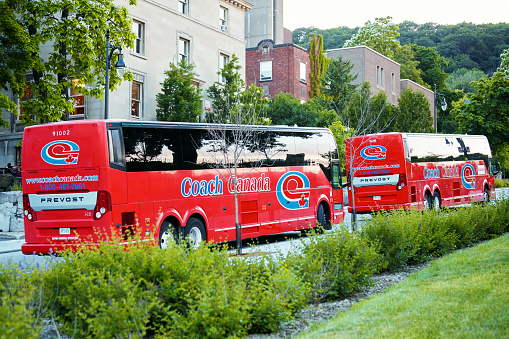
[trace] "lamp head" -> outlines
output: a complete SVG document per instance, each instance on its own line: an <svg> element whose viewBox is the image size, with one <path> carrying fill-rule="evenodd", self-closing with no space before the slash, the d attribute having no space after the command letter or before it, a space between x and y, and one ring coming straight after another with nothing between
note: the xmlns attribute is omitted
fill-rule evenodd
<svg viewBox="0 0 509 339"><path fill-rule="evenodd" d="M442 112L443 110L444 112L447 108L447 104L444 97L441 99L443 99L441 105Z"/></svg>
<svg viewBox="0 0 509 339"><path fill-rule="evenodd" d="M123 54L121 53L119 53L118 58L118 60L115 66L117 73L120 77L123 77L126 71L126 67L125 63L123 59Z"/></svg>

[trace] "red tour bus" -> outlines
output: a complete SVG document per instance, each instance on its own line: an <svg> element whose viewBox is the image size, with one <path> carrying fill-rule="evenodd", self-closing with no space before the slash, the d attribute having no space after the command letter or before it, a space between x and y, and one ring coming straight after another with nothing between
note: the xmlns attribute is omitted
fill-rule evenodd
<svg viewBox="0 0 509 339"><path fill-rule="evenodd" d="M231 134L236 126L182 123L87 120L40 125L25 128L22 147L25 241L21 248L24 254L57 252L65 247L75 248L82 244L95 244L106 236L116 235L128 242L134 233L145 239L157 239L161 248L168 246L168 242L176 237L187 236L193 243L235 241L234 188L224 169L219 169L216 159L219 143L211 137L210 129L222 129ZM249 126L255 130L259 141L250 145L244 144L243 156L238 165L238 199L242 239L314 227L318 222L326 228L343 221L344 215L337 146L329 129L292 127Z"/></svg>
<svg viewBox="0 0 509 339"><path fill-rule="evenodd" d="M399 208L414 209L433 209L481 201L488 201L495 198L495 189L491 163L492 159L490 147L486 137L477 135L402 133L383 133L349 138L346 145L346 166L348 174L353 168L353 178L349 187L349 211L353 212L353 207L359 213ZM355 201L352 200L352 185L354 190Z"/></svg>

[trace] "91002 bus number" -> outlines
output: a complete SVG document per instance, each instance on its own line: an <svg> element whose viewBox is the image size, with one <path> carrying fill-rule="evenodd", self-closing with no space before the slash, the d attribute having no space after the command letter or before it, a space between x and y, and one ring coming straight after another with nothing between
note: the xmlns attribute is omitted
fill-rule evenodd
<svg viewBox="0 0 509 339"><path fill-rule="evenodd" d="M85 189L85 183L66 183L64 184L48 184L40 185L40 189L43 191L64 190L80 190Z"/></svg>
<svg viewBox="0 0 509 339"><path fill-rule="evenodd" d="M62 131L53 131L52 134L54 136L66 136L70 135L70 130L64 130Z"/></svg>

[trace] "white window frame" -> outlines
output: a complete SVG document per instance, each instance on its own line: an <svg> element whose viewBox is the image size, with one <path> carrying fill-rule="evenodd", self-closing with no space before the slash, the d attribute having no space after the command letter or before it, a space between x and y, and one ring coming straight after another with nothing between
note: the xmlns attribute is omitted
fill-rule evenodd
<svg viewBox="0 0 509 339"><path fill-rule="evenodd" d="M273 74L272 65L272 61L261 61L260 64L260 81L272 81L273 79L272 72Z"/></svg>
<svg viewBox="0 0 509 339"><path fill-rule="evenodd" d="M131 119L141 119L143 116L143 98L144 90L143 85L145 84L141 81L137 81L135 80L131 82L130 101L130 115ZM133 98L133 90L135 86L139 86L138 94L138 98ZM138 107L138 115L134 115L133 112L133 102L136 102Z"/></svg>
<svg viewBox="0 0 509 339"><path fill-rule="evenodd" d="M308 83L306 82L307 72L306 67L306 63L300 62L300 81L303 83Z"/></svg>
<svg viewBox="0 0 509 339"><path fill-rule="evenodd" d="M188 15L189 11L189 0L178 0L178 9L179 13L186 15Z"/></svg>
<svg viewBox="0 0 509 339"><path fill-rule="evenodd" d="M146 40L145 36L145 23L142 21L135 19L133 19L133 23L132 30L136 36L135 44L133 50L132 50L134 54L144 56L145 54L145 44Z"/></svg>
<svg viewBox="0 0 509 339"><path fill-rule="evenodd" d="M186 63L190 63L191 55L190 51L191 49L191 40L187 38L180 36L178 40L178 60L179 64L184 58L186 61Z"/></svg>
<svg viewBox="0 0 509 339"><path fill-rule="evenodd" d="M227 53L220 52L219 57L219 72L221 72L224 67L230 62L230 55L226 54ZM223 85L226 81L225 77L220 73L219 76L219 82L223 83Z"/></svg>
<svg viewBox="0 0 509 339"><path fill-rule="evenodd" d="M219 24L222 31L228 31L228 17L229 11L228 13L228 8L224 7L225 6L220 6L219 9Z"/></svg>

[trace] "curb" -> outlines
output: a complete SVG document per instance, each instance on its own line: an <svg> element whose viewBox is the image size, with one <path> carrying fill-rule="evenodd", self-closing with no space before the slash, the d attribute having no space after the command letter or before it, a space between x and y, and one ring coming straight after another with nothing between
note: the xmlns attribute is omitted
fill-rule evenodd
<svg viewBox="0 0 509 339"><path fill-rule="evenodd" d="M0 232L0 240L18 240L25 239L25 236L23 232Z"/></svg>

